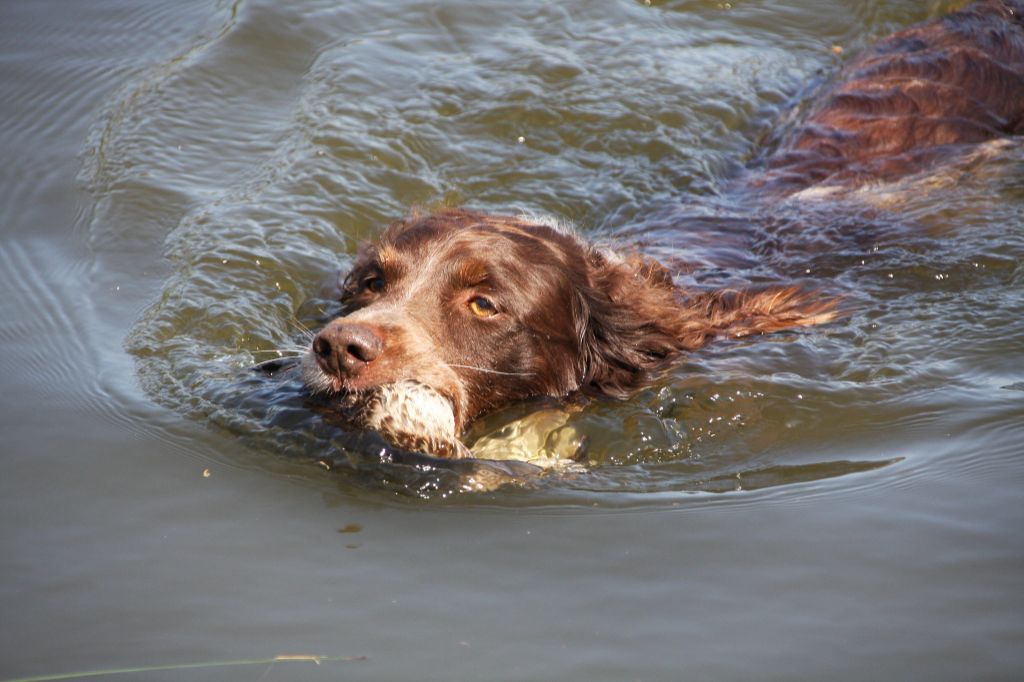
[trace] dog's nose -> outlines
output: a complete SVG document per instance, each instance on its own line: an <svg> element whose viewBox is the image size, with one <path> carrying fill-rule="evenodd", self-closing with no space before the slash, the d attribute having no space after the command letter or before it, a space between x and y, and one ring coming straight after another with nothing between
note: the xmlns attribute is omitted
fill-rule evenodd
<svg viewBox="0 0 1024 682"><path fill-rule="evenodd" d="M312 348L322 369L329 374L355 376L380 355L384 348L384 341L376 331L367 325L351 322L336 322L323 329L317 334L312 343Z"/></svg>

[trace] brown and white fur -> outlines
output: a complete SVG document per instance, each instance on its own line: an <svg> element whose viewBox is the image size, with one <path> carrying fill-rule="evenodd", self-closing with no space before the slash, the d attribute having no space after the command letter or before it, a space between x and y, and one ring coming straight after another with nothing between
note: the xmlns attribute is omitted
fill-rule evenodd
<svg viewBox="0 0 1024 682"><path fill-rule="evenodd" d="M564 397L580 391L622 398L642 385L684 353L698 349L716 337L737 337L826 322L837 316L835 302L790 286L750 291L688 291L677 288L662 265L638 255L612 253L546 221L449 209L427 215L415 215L391 224L375 244L364 247L344 282L344 313L317 333L302 361L302 375L310 392L324 397L356 424L378 431L399 447L447 457L469 456L458 435L477 416L520 400L538 396ZM846 66L810 108L807 118L781 140L763 170L744 181L745 190L766 201L814 188L848 188L903 176L955 158L971 145L1024 132L1024 23L1020 4L1014 0L984 0L950 16L896 33L880 42Z"/></svg>

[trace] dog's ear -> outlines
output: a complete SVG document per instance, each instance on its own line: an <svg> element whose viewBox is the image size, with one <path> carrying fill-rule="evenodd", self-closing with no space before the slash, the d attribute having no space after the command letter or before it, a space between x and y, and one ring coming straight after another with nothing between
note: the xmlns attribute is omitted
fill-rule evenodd
<svg viewBox="0 0 1024 682"><path fill-rule="evenodd" d="M576 327L582 346L582 388L620 397L646 382L652 373L664 368L679 353L698 349L716 336L738 337L827 322L837 316L836 301L793 287L779 287L753 291L720 290L689 295L674 286L670 274L656 262L637 257L620 260L593 254L589 260L589 285L577 291L574 312Z"/></svg>
<svg viewBox="0 0 1024 682"><path fill-rule="evenodd" d="M588 258L588 286L580 287L576 293L574 316L581 344L582 376L581 387L609 395L622 396L645 382L649 375L665 366L680 350L699 347L705 343L702 330L694 326L687 330L681 326L678 313L680 305L678 291L672 283L670 274L657 263L636 257L622 260L595 253Z"/></svg>
<svg viewBox="0 0 1024 682"><path fill-rule="evenodd" d="M795 286L786 286L743 291L728 289L699 293L685 299L684 305L701 318L719 335L736 338L757 334L769 333L789 328L821 324L831 321L841 314L838 300L815 291L807 291Z"/></svg>

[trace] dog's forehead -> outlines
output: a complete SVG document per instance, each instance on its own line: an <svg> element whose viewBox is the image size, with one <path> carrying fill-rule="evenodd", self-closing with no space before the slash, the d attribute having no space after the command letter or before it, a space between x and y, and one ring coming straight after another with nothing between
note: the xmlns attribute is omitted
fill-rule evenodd
<svg viewBox="0 0 1024 682"><path fill-rule="evenodd" d="M591 258L591 250L574 232L523 217L497 216L453 210L425 217L407 219L393 224L382 234L376 246L368 249L361 263L380 269L391 284L392 295L408 296L418 292L435 297L439 290L486 286L492 289L510 289L516 291L519 297L541 297L565 291L577 279L586 277L580 271Z"/></svg>
<svg viewBox="0 0 1024 682"><path fill-rule="evenodd" d="M569 255L576 255L581 248L579 240L572 235L554 229L544 224L537 224L510 219L487 217L478 221L439 225L432 223L412 226L389 244L399 253L421 258L429 256L448 256L454 258L473 258L493 262L505 261L530 264L535 267L549 261L561 262Z"/></svg>
<svg viewBox="0 0 1024 682"><path fill-rule="evenodd" d="M543 226L521 225L495 227L487 224L468 227L452 235L436 254L441 269L457 273L460 280L465 281L487 279L495 284L504 284L521 288L524 293L534 286L558 287L573 274L581 260L581 248L575 240L566 238Z"/></svg>

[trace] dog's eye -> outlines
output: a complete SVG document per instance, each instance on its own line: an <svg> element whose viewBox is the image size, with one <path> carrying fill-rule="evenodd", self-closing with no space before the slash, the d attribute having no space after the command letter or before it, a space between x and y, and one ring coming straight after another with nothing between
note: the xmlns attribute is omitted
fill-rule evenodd
<svg viewBox="0 0 1024 682"><path fill-rule="evenodd" d="M480 296L476 296L469 301L469 306L471 310L477 317L484 318L497 314L497 310L494 304L487 298Z"/></svg>
<svg viewBox="0 0 1024 682"><path fill-rule="evenodd" d="M364 280L362 284L363 288L374 293L379 293L384 290L386 283L382 276L371 276Z"/></svg>

